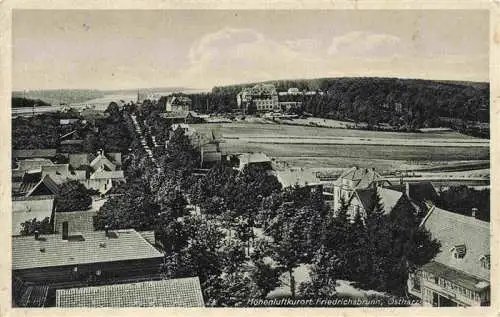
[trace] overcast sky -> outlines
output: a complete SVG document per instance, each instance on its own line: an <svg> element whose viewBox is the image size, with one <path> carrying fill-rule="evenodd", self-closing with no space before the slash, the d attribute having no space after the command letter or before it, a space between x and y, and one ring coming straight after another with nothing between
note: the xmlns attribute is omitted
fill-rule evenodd
<svg viewBox="0 0 500 317"><path fill-rule="evenodd" d="M215 11L122 11L37 11L18 10L13 13L13 90L76 88L117 89L179 86L195 88L210 88L216 85L280 79L352 76L373 76L480 81L489 81L488 62L489 23L487 11L257 11Z"/></svg>

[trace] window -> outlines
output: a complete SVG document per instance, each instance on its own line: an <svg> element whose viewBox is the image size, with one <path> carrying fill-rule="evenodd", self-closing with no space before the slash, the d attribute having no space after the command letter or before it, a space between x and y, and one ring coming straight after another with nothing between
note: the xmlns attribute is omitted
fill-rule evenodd
<svg viewBox="0 0 500 317"><path fill-rule="evenodd" d="M465 257L466 253L466 248L465 244L460 244L462 245L457 245L450 249L454 258L457 259L462 259Z"/></svg>
<svg viewBox="0 0 500 317"><path fill-rule="evenodd" d="M490 270L490 255L488 254L485 255L481 256L480 260L481 266L482 268Z"/></svg>

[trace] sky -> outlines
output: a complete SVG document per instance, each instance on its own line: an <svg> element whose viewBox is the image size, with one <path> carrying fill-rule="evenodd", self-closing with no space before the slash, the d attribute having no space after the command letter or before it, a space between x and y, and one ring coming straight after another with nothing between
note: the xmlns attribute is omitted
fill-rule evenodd
<svg viewBox="0 0 500 317"><path fill-rule="evenodd" d="M489 81L489 11L406 11L316 10L40 10L14 10L12 32L13 90L60 89L99 89L103 90L162 87L185 87L206 89L214 86L279 79L370 76L470 81Z"/></svg>

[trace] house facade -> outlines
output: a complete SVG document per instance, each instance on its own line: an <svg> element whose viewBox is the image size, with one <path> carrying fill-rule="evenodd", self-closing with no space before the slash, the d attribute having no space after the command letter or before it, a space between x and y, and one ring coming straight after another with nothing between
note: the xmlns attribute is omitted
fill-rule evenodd
<svg viewBox="0 0 500 317"><path fill-rule="evenodd" d="M472 306L488 306L491 300L490 277L490 228L489 223L476 219L474 215L468 216L455 213L432 206L421 224L441 243L441 250L432 261L422 266L414 273L410 275L408 282L408 289L411 294L422 299L423 305L436 307L451 306L467 307Z"/></svg>

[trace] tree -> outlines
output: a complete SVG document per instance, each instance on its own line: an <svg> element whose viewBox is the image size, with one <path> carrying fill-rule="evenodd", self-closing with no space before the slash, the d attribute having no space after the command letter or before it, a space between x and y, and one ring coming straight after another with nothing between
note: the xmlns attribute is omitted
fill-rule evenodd
<svg viewBox="0 0 500 317"><path fill-rule="evenodd" d="M92 199L84 185L77 181L72 180L59 185L59 192L55 198L55 207L58 212L67 212L72 211L85 210L89 209L92 203Z"/></svg>
<svg viewBox="0 0 500 317"><path fill-rule="evenodd" d="M40 221L35 218L31 220L26 221L23 223L21 223L21 228L20 235L24 236L29 235L34 235L36 230L40 234L52 234L53 232L53 228L49 217L45 217L44 219Z"/></svg>
<svg viewBox="0 0 500 317"><path fill-rule="evenodd" d="M111 102L110 102L105 112L109 114L109 117L112 122L117 122L121 120L121 116L119 107L117 103L113 101Z"/></svg>

